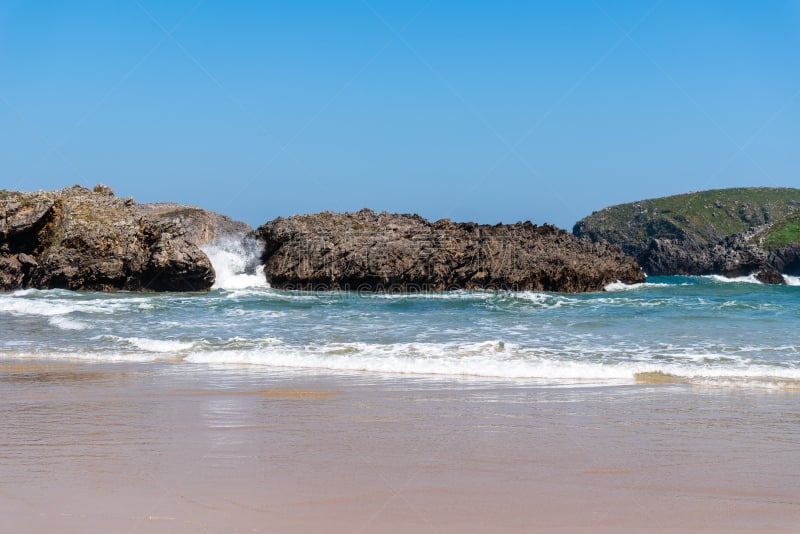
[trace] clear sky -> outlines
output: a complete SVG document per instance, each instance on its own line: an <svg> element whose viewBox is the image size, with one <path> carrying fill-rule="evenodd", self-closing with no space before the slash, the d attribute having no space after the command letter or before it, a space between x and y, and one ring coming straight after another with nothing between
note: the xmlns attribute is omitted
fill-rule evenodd
<svg viewBox="0 0 800 534"><path fill-rule="evenodd" d="M148 0L88 1L2 0L0 7L0 188L34 190L103 182L138 201L171 201L200 205L257 225L281 214L368 208L490 223L528 220L570 228L577 219L607 205L694 190L753 185L800 187L800 0L652 0L478 1L412 0L296 1Z"/></svg>

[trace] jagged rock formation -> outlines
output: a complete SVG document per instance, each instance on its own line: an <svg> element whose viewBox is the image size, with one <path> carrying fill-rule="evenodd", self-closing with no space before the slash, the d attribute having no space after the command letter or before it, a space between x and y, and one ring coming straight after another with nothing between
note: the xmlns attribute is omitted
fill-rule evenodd
<svg viewBox="0 0 800 534"><path fill-rule="evenodd" d="M785 280L780 272L772 268L764 268L757 273L756 278L761 282L765 284L780 285L787 285Z"/></svg>
<svg viewBox="0 0 800 534"><path fill-rule="evenodd" d="M689 275L718 274L736 276L762 272L761 280L779 283L775 273L800 275L800 190L785 188L742 188L708 191L642 201L605 208L579 221L572 230L575 235L619 245L627 253L634 256L647 274L653 275L685 274Z"/></svg>
<svg viewBox="0 0 800 534"><path fill-rule="evenodd" d="M232 238L238 239L245 235L252 233L253 229L246 223L234 220L229 217L194 206L189 206L173 203L149 203L147 204L137 204L137 208L141 214L151 219L180 226L185 229L184 237L192 243L198 246L204 246L212 242Z"/></svg>
<svg viewBox="0 0 800 534"><path fill-rule="evenodd" d="M323 213L275 219L258 228L255 235L266 243L263 258L267 280L276 288L312 290L429 291L452 289L499 289L574 292L596 291L617 280L632 283L645 280L641 270L632 258L626 257L618 247L578 239L566 232L549 225L537 226L530 223L491 226L442 220L432 223L416 215L390 214L363 210L356 213Z"/></svg>
<svg viewBox="0 0 800 534"><path fill-rule="evenodd" d="M214 281L214 270L206 255L188 239L186 230L180 221L154 213L135 204L132 199L117 198L108 186L96 186L93 192L78 185L58 191L30 193L0 191L0 291L24 288L56 288L94 290L171 291L209 290Z"/></svg>

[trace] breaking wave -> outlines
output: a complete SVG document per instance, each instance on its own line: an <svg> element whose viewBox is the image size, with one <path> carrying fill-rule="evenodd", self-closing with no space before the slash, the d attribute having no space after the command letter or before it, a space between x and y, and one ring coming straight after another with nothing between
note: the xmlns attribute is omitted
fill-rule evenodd
<svg viewBox="0 0 800 534"><path fill-rule="evenodd" d="M264 272L264 268L261 264L261 245L256 239L249 237L227 237L215 241L202 248L211 262L216 272L216 279L213 289L224 289L228 290L258 288L269 288Z"/></svg>
<svg viewBox="0 0 800 534"><path fill-rule="evenodd" d="M746 276L731 277L727 277L722 275L707 275L702 278L707 278L712 280L716 282L727 283L741 283L762 284L762 282L757 279L755 274L751 274Z"/></svg>

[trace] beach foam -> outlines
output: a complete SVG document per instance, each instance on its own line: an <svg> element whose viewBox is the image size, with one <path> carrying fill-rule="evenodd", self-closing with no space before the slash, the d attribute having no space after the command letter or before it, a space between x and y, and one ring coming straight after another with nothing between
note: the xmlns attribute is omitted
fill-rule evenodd
<svg viewBox="0 0 800 534"><path fill-rule="evenodd" d="M107 350L75 351L64 350L28 352L17 350L1 350L0 356L18 358L64 359L117 362L176 361L195 364L230 365L248 365L303 370L320 370L336 372L476 378L531 381L541 384L595 386L642 383L652 384L683 383L724 387L753 387L777 389L799 389L800 369L797 365L773 365L753 361L740 351L692 351L678 347L667 347L656 353L633 347L577 347L564 351L543 347L526 347L497 340L467 343L365 343L351 342L298 345L271 338L257 340L234 338L214 343L113 336L101 336L110 345ZM797 347L772 347L796 354Z"/></svg>
<svg viewBox="0 0 800 534"><path fill-rule="evenodd" d="M247 350L191 351L186 358L187 362L214 364L244 364L306 369L420 375L465 376L504 379L526 379L548 381L569 381L599 383L629 383L637 380L637 376L659 373L675 377L680 381L710 381L723 379L727 381L800 381L800 368L752 364L745 358L729 353L672 353L667 361L660 361L643 352L629 361L596 361L584 360L544 349L528 349L496 340L477 343L404 343L392 344L340 343L299 347L272 341L269 347Z"/></svg>
<svg viewBox="0 0 800 534"><path fill-rule="evenodd" d="M135 347L148 352L169 353L184 351L191 349L195 343L172 340L160 340L136 337L130 337L128 338L121 338L121 340Z"/></svg>

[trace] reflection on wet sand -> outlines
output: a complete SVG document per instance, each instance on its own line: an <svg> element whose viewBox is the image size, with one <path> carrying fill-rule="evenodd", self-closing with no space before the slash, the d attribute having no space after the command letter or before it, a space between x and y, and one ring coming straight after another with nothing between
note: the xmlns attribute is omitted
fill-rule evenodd
<svg viewBox="0 0 800 534"><path fill-rule="evenodd" d="M34 367L12 370L12 362L0 372L0 409L0 532L68 532L105 531L142 532L458 532L636 532L660 529L678 532L789 532L800 523L800 490L796 482L800 463L800 426L796 395L734 390L717 391L670 383L601 388L545 388L509 383L298 374L261 369L203 368L176 363ZM7 376L50 373L41 381L6 381Z"/></svg>
<svg viewBox="0 0 800 534"><path fill-rule="evenodd" d="M245 390L241 391L233 390L200 390L176 391L170 394L185 396L258 396L270 398L297 399L328 399L341 392L334 390L308 390L286 389L262 389L251 391Z"/></svg>

